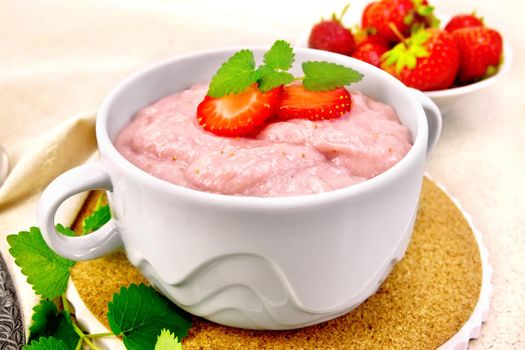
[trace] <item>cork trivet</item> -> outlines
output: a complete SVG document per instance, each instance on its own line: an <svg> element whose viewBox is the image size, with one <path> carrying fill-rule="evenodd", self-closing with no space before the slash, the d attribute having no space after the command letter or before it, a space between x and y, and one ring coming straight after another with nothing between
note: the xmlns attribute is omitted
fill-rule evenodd
<svg viewBox="0 0 525 350"><path fill-rule="evenodd" d="M470 226L448 196L430 180L424 179L420 207L413 236L405 256L395 267L387 279L376 293L351 312L334 320L298 330L284 331L252 331L221 326L196 317L189 336L183 341L184 350L195 349L435 349L453 336L468 319L475 307L481 289L482 269L478 246ZM118 289L131 283L145 282L144 278L126 259L124 253L116 253L107 257L87 262L77 263L72 272L72 277L81 297L95 316L107 327L107 303ZM96 201L96 193L88 199L86 208L77 219L77 226Z"/></svg>

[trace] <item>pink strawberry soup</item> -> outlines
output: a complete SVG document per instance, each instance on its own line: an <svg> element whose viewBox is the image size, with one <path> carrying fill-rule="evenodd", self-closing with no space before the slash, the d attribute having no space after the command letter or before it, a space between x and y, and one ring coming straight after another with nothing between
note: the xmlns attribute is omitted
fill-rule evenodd
<svg viewBox="0 0 525 350"><path fill-rule="evenodd" d="M174 184L202 191L233 195L256 196L287 196L317 193L333 190L364 181L381 173L393 166L408 152L412 145L409 130L400 123L394 110L389 106L371 99L357 91L351 91L352 107L350 112L337 119L313 122L301 119L270 123L253 138L237 138L219 137L202 129L195 116L197 105L204 99L208 85L196 85L186 90L166 97L140 110L133 119L117 136L116 147L122 155L135 165L154 176Z"/></svg>

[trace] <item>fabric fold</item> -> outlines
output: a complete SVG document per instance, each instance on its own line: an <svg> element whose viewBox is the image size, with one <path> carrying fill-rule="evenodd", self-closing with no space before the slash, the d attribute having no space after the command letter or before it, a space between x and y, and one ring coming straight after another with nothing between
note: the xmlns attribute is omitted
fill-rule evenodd
<svg viewBox="0 0 525 350"><path fill-rule="evenodd" d="M44 189L47 184L60 174L74 166L84 163L96 150L95 127L95 113L87 113L66 120L40 137L35 139L24 145L25 151L12 167L11 171L0 189L0 212L5 207L40 192Z"/></svg>

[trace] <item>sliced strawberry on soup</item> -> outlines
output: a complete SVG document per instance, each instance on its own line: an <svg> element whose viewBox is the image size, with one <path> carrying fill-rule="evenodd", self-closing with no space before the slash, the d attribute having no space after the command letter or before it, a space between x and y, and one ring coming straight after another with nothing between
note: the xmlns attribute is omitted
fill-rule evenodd
<svg viewBox="0 0 525 350"><path fill-rule="evenodd" d="M252 84L243 91L237 94L229 94L219 98L214 98L207 95L197 108L197 119L200 125L206 130L220 136L232 136L232 137L248 135L261 126L269 117L273 115L280 103L282 92L282 87L275 88L265 93L261 92L256 84Z"/></svg>
<svg viewBox="0 0 525 350"><path fill-rule="evenodd" d="M351 97L348 91L344 88L338 88L326 91L310 91L305 89L303 85L290 85L284 87L281 104L276 114L279 119L284 120L299 118L313 120L313 121L338 118L351 110Z"/></svg>

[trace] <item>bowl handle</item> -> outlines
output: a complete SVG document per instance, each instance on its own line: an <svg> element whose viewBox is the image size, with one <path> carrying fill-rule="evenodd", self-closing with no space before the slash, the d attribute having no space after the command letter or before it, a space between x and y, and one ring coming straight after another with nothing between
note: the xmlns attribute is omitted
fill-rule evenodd
<svg viewBox="0 0 525 350"><path fill-rule="evenodd" d="M110 177L101 167L99 161L79 166L64 173L50 183L41 196L38 206L38 221L44 239L50 248L63 257L76 261L93 259L108 254L122 246L122 241L116 227L116 223L113 218L99 229L85 236L71 237L56 232L54 220L59 207L65 200L73 195L89 190L98 189L112 190L112 185Z"/></svg>
<svg viewBox="0 0 525 350"><path fill-rule="evenodd" d="M442 115L439 109L435 103L427 96L421 91L416 89L410 88L414 95L418 100L422 106L426 115L428 126L427 156L431 154L439 140L441 134L442 126Z"/></svg>

